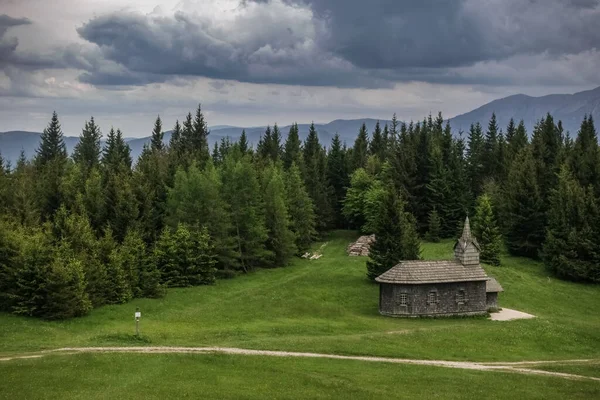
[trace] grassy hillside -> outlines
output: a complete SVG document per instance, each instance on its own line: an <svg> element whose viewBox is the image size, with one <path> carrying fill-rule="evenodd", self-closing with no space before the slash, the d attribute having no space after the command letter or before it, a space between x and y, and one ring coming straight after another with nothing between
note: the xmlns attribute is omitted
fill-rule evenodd
<svg viewBox="0 0 600 400"><path fill-rule="evenodd" d="M318 260L297 260L290 267L263 271L220 282L214 286L171 290L163 300L139 299L125 305L103 307L82 318L65 321L51 322L0 314L0 354L6 354L67 346L138 345L226 346L247 348L432 359L489 361L508 361L577 358L600 358L600 287L563 282L548 276L542 265L531 260L505 257L501 268L486 267L489 273L497 278L506 290L500 297L500 305L537 315L536 319L506 322L493 322L484 318L450 319L399 319L382 317L378 313L378 287L365 279L365 258L346 257L345 247L356 235L351 232L334 232L324 248L324 256ZM451 257L451 241L438 244L424 244L423 257L432 259ZM141 330L144 340L135 340L133 314L136 307L142 310Z"/></svg>
<svg viewBox="0 0 600 400"><path fill-rule="evenodd" d="M412 366L337 360L273 358L250 356L146 354L147 355L115 354L96 355L82 354L74 356L56 356L35 360L22 360L0 363L0 397L10 399L154 399L177 398L226 399L460 399L591 399L600 397L600 382L576 381L550 377L462 370L434 367Z"/></svg>

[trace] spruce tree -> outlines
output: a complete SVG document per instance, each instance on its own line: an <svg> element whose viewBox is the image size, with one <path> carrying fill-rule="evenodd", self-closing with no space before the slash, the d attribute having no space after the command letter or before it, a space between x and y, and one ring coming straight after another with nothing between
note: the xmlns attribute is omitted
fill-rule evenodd
<svg viewBox="0 0 600 400"><path fill-rule="evenodd" d="M514 134L508 131L506 139L507 143L507 157L511 163L515 159L522 149L528 145L528 137L524 122L525 121L521 120L516 128L514 128ZM513 128L509 125L508 130L512 131Z"/></svg>
<svg viewBox="0 0 600 400"><path fill-rule="evenodd" d="M186 171L180 169L176 172L173 188L169 189L167 197L167 222L173 228L179 223L184 223L190 227L206 227L209 233L214 246L218 253L218 267L222 269L230 269L235 262L234 257L235 252L233 240L230 234L232 228L230 216L222 192L221 177L219 171L210 162L202 172L194 164Z"/></svg>
<svg viewBox="0 0 600 400"><path fill-rule="evenodd" d="M14 270L12 284L10 311L15 314L38 317L43 316L46 299L46 291L45 286L49 271L53 261L53 248L51 238L47 231L36 229L26 233L22 232L23 236L19 237L20 248L16 261L17 266Z"/></svg>
<svg viewBox="0 0 600 400"><path fill-rule="evenodd" d="M600 257L598 239L600 217L597 203L591 187L586 190L580 185L567 168L563 167L559 175L557 188L552 191L548 216L548 226L546 238L543 248L543 259L550 270L561 278L578 281L586 281L600 283Z"/></svg>
<svg viewBox="0 0 600 400"><path fill-rule="evenodd" d="M370 247L369 259L367 262L367 277L372 280L394 266L399 262L403 260L414 260L420 258L420 242L417 234L414 217L405 211L405 207L404 203L396 194L389 190L387 190L382 200L380 213L377 219L375 234L376 240Z"/></svg>
<svg viewBox="0 0 600 400"><path fill-rule="evenodd" d="M562 139L560 131L557 125L555 125L553 117L548 113L535 127L531 143L532 149L532 154L536 163L536 169L538 176L538 181L544 202L547 203L551 190L555 188L557 183L557 178L560 167L562 152Z"/></svg>
<svg viewBox="0 0 600 400"><path fill-rule="evenodd" d="M76 145L72 156L74 161L83 169L84 175L86 178L92 169L99 166L101 150L101 146L100 142L102 135L98 126L96 125L93 117L91 117L89 122L86 122L78 143Z"/></svg>
<svg viewBox="0 0 600 400"><path fill-rule="evenodd" d="M359 168L365 168L367 163L369 141L367 129L364 121L360 129L357 137L354 144L352 155L352 169L353 171Z"/></svg>
<svg viewBox="0 0 600 400"><path fill-rule="evenodd" d="M131 184L138 206L138 217L137 225L143 233L145 238L151 242L154 242L164 226L164 222L166 210L167 186L169 179L169 168L167 156L163 151L144 151L138 160L135 170L131 179Z"/></svg>
<svg viewBox="0 0 600 400"><path fill-rule="evenodd" d="M246 133L244 129L243 128L238 144L239 144L239 148L242 155L245 155L249 148L249 145L247 139Z"/></svg>
<svg viewBox="0 0 600 400"><path fill-rule="evenodd" d="M504 190L503 220L506 233L506 244L511 254L536 258L540 249L545 236L545 209L541 190L536 172L536 164L529 148L525 148L519 154L510 169Z"/></svg>
<svg viewBox="0 0 600 400"><path fill-rule="evenodd" d="M162 130L162 122L159 115L157 116L152 133L151 138L151 149L154 151L162 151L164 147L163 142L163 138L164 134Z"/></svg>
<svg viewBox="0 0 600 400"><path fill-rule="evenodd" d="M315 228L316 224L315 216L314 205L306 190L301 176L300 169L293 162L286 173L286 191L289 219L290 217L290 228L295 236L295 242L298 252L301 253L309 249L310 245L315 238L317 233Z"/></svg>
<svg viewBox="0 0 600 400"><path fill-rule="evenodd" d="M268 234L268 238L266 242L266 247L272 254L272 266L276 267L288 265L290 259L297 251L295 243L295 236L291 228L291 224L290 217L288 212L286 192L281 170L274 165L270 165L265 172L263 189L265 204L265 223Z"/></svg>
<svg viewBox="0 0 600 400"><path fill-rule="evenodd" d="M45 292L45 299L44 304L40 311L41 316L46 319L64 319L86 315L91 310L92 305L86 292L86 280L81 260L71 256L68 245L63 245L57 250L45 280L44 290Z"/></svg>
<svg viewBox="0 0 600 400"><path fill-rule="evenodd" d="M428 226L427 239L432 242L436 243L440 241L441 227L441 222L439 214L435 208L430 212L429 217Z"/></svg>
<svg viewBox="0 0 600 400"><path fill-rule="evenodd" d="M500 265L500 254L502 242L501 234L497 225L496 219L491 200L487 194L482 194L477 200L475 216L473 220L473 232L481 247L480 258L482 262L497 266Z"/></svg>
<svg viewBox="0 0 600 400"><path fill-rule="evenodd" d="M160 284L160 273L157 268L155 261L149 251L139 232L135 230L130 230L127 234L123 242L118 249L124 272L132 289L132 293L134 297L145 297L156 298L164 295L164 289Z"/></svg>
<svg viewBox="0 0 600 400"><path fill-rule="evenodd" d="M56 112L54 112L51 121L41 136L41 142L36 154L35 160L37 183L35 187L36 191L35 197L37 201L41 215L42 220L51 220L55 212L60 206L63 200L61 184L65 171L67 156L66 147L64 143L63 135Z"/></svg>
<svg viewBox="0 0 600 400"><path fill-rule="evenodd" d="M123 138L122 132L118 129L116 131L111 127L103 152L102 159L102 165L105 171L111 173L130 172L132 163L131 154L131 150L129 146Z"/></svg>
<svg viewBox="0 0 600 400"><path fill-rule="evenodd" d="M173 233L169 228L165 228L157 243L154 255L158 269L161 273L161 280L167 287L181 287L211 284L215 282L215 255L207 231L203 229L199 231L189 230L185 224L179 224Z"/></svg>
<svg viewBox="0 0 600 400"><path fill-rule="evenodd" d="M235 161L233 155L225 160L223 170L223 197L229 206L231 221L231 229L230 236L234 242L235 254L235 266L246 272L265 263L272 254L265 247L265 243L268 237L268 233L265 224L265 211L259 183L253 166L247 156Z"/></svg>
<svg viewBox="0 0 600 400"><path fill-rule="evenodd" d="M0 311L10 312L14 303L15 295L15 279L19 265L17 259L20 249L14 227L9 226L5 221L0 219Z"/></svg>
<svg viewBox="0 0 600 400"><path fill-rule="evenodd" d="M327 173L326 166L327 162L325 149L320 144L314 123L309 127L309 133L304 145L303 154L304 177L306 188L314 204L317 215L317 230L321 232L329 229L332 220L332 216L330 196L330 186L327 177Z"/></svg>
<svg viewBox="0 0 600 400"><path fill-rule="evenodd" d="M299 169L302 162L302 153L301 142L299 136L299 131L297 123L294 123L290 128L284 147L283 157L284 167L288 170L291 166L294 162Z"/></svg>
<svg viewBox="0 0 600 400"><path fill-rule="evenodd" d="M386 190L383 182L379 180L374 180L364 195L363 207L362 214L364 218L364 223L360 228L362 233L367 234L371 234L376 232L379 215L381 211L381 206Z"/></svg>
<svg viewBox="0 0 600 400"><path fill-rule="evenodd" d="M269 158L270 148L272 137L271 127L267 126L265 133L261 136L257 145L256 152L259 157L263 160L267 160Z"/></svg>
<svg viewBox="0 0 600 400"><path fill-rule="evenodd" d="M468 142L467 158L470 184L474 196L478 196L481 194L486 174L486 162L485 164L486 149L482 131L480 124L471 125L469 133Z"/></svg>
<svg viewBox="0 0 600 400"><path fill-rule="evenodd" d="M56 112L53 112L52 118L47 128L43 131L39 148L36 151L35 163L38 168L42 167L51 162L57 161L66 162L67 154L66 147L64 141L63 134L58 117Z"/></svg>
<svg viewBox="0 0 600 400"><path fill-rule="evenodd" d="M579 184L585 188L591 185L597 189L600 185L600 150L598 144L598 137L595 129L593 120L591 115L584 117L582 124L577 137L575 140L573 150L569 159L569 166Z"/></svg>
<svg viewBox="0 0 600 400"><path fill-rule="evenodd" d="M499 151L499 130L495 113L492 113L492 115L488 125L484 143L483 162L484 162L483 167L484 174L486 178L496 179L500 168Z"/></svg>
<svg viewBox="0 0 600 400"><path fill-rule="evenodd" d="M350 182L351 182L344 199L342 211L345 218L349 226L355 229L361 229L366 222L364 213L367 193L373 183L373 179L364 169L360 168L352 173Z"/></svg>
<svg viewBox="0 0 600 400"><path fill-rule="evenodd" d="M335 226L339 228L343 227L343 220L342 209L343 201L345 197L347 188L349 185L349 177L345 152L342 146L339 135L337 133L333 138L327 157L327 179L331 186L331 198L330 196L331 205L334 215Z"/></svg>
<svg viewBox="0 0 600 400"><path fill-rule="evenodd" d="M384 137L380 126L380 122L377 121L372 135L372 139L369 145L369 153L378 157L381 162L385 161L385 146Z"/></svg>

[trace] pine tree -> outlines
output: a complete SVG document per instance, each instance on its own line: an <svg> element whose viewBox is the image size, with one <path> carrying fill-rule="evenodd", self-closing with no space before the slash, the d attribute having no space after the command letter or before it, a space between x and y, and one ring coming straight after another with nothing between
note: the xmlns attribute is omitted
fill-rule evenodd
<svg viewBox="0 0 600 400"><path fill-rule="evenodd" d="M330 186L327 177L327 173L326 166L327 162L325 149L320 145L314 122L309 129L309 133L304 145L303 154L304 179L306 188L315 206L315 210L317 215L317 229L320 233L330 228L332 215L330 197Z"/></svg>
<svg viewBox="0 0 600 400"><path fill-rule="evenodd" d="M441 222L439 214L435 208L430 212L429 217L428 226L427 239L432 242L436 243L440 241L441 226Z"/></svg>
<svg viewBox="0 0 600 400"><path fill-rule="evenodd" d="M316 236L316 225L314 205L306 190L301 176L300 169L293 162L286 173L286 194L288 202L288 212L290 220L290 228L295 236L295 243L299 253L301 253L309 249L310 245Z"/></svg>
<svg viewBox="0 0 600 400"><path fill-rule="evenodd" d="M230 236L235 244L236 256L236 266L246 272L264 263L271 255L265 246L268 235L265 223L265 211L259 183L253 166L247 156L236 161L232 155L225 160L223 170L223 197L230 208L231 224L231 231Z"/></svg>
<svg viewBox="0 0 600 400"><path fill-rule="evenodd" d="M281 170L277 166L270 165L265 172L263 189L265 204L265 219L268 236L266 243L266 247L273 255L272 261L272 266L278 267L287 265L292 255L296 253L295 236L291 228L291 223L287 205L286 193Z"/></svg>
<svg viewBox="0 0 600 400"><path fill-rule="evenodd" d="M130 181L138 206L138 215L137 226L142 231L145 238L151 242L154 242L164 226L164 222L166 211L167 185L169 178L169 168L167 156L163 151L143 151L139 159L132 177Z"/></svg>
<svg viewBox="0 0 600 400"><path fill-rule="evenodd" d="M484 176L489 179L497 179L500 167L499 152L499 131L495 113L493 113L489 122L484 144L483 161L484 161L483 168Z"/></svg>
<svg viewBox="0 0 600 400"><path fill-rule="evenodd" d="M302 162L302 153L301 142L299 136L299 131L297 123L294 123L290 128L284 147L283 157L284 167L288 170L294 162L299 169Z"/></svg>
<svg viewBox="0 0 600 400"><path fill-rule="evenodd" d="M467 160L468 164L469 176L470 185L473 191L473 196L479 196L482 192L486 171L485 172L486 165L484 160L486 152L485 144L480 124L471 125L468 140Z"/></svg>
<svg viewBox="0 0 600 400"><path fill-rule="evenodd" d="M79 259L72 257L67 245L62 245L56 252L54 259L46 277L44 286L45 296L44 304L40 311L41 316L46 319L64 319L86 315L91 310L92 306L86 291L86 281L82 263Z"/></svg>
<svg viewBox="0 0 600 400"><path fill-rule="evenodd" d="M504 190L505 194L504 198L503 217L506 234L506 243L511 254L536 258L541 247L545 233L545 213L543 199L536 172L536 164L529 148L524 148L512 164Z"/></svg>
<svg viewBox="0 0 600 400"><path fill-rule="evenodd" d="M441 148L436 144L430 147L430 161L431 165L429 182L426 186L427 191L426 198L428 203L428 208L423 207L422 209L427 210L427 217L419 221L421 231L426 232L429 224L429 214L431 210L436 209L441 221L441 232L444 237L451 236L454 231L456 226L449 218L450 211L447 206L453 201L454 194L452 190L450 173L443 161L443 153Z"/></svg>
<svg viewBox="0 0 600 400"><path fill-rule="evenodd" d="M480 258L482 262L497 266L500 265L500 253L502 240L499 229L497 225L495 215L490 197L485 193L477 198L476 213L473 222L473 231L481 247Z"/></svg>
<svg viewBox="0 0 600 400"><path fill-rule="evenodd" d="M558 174L562 155L562 139L560 131L554 121L553 117L548 113L535 127L531 144L532 148L532 154L536 162L536 169L538 176L538 181L544 202L547 203L551 190L556 187Z"/></svg>
<svg viewBox="0 0 600 400"><path fill-rule="evenodd" d="M14 234L15 229L2 220L0 220L0 311L4 311L8 312L12 310L15 298L15 280L19 266L16 259L19 255L20 247L17 238L18 236Z"/></svg>
<svg viewBox="0 0 600 400"><path fill-rule="evenodd" d="M342 209L343 201L345 197L347 188L350 183L345 152L342 146L339 135L337 133L333 138L327 157L327 179L331 186L331 209L333 209L335 225L339 228L343 227L343 220Z"/></svg>
<svg viewBox="0 0 600 400"><path fill-rule="evenodd" d="M277 162L281 157L282 150L281 139L281 134L279 129L277 123L274 123L273 129L270 142L268 148L269 157L273 162Z"/></svg>
<svg viewBox="0 0 600 400"><path fill-rule="evenodd" d="M12 285L10 311L14 314L39 317L43 315L44 306L46 301L45 283L48 276L50 267L53 261L53 249L50 235L46 232L39 229L24 233L19 238L20 247L11 284Z"/></svg>
<svg viewBox="0 0 600 400"><path fill-rule="evenodd" d="M174 232L170 232L170 228L165 228L156 245L155 254L156 263L161 275L162 282L168 287L181 287L211 284L215 282L215 259L214 250L210 244L209 236L205 229L196 232L188 229L185 224L179 224Z"/></svg>
<svg viewBox="0 0 600 400"><path fill-rule="evenodd" d="M249 144L248 143L246 134L245 130L242 130L242 132L238 144L239 142L239 148L242 155L245 155L249 148Z"/></svg>
<svg viewBox="0 0 600 400"><path fill-rule="evenodd" d="M169 146L172 158L178 162L182 156L183 151L182 144L182 129L178 119L176 122L172 131L170 140L169 141Z"/></svg>
<svg viewBox="0 0 600 400"><path fill-rule="evenodd" d="M111 228L117 241L121 242L125 236L129 227L136 221L139 211L138 205L132 185L132 179L130 175L125 173L113 173L109 172L105 178L104 193L104 206L103 225Z"/></svg>
<svg viewBox="0 0 600 400"><path fill-rule="evenodd" d="M151 137L151 149L154 151L162 151L164 147L163 142L163 138L164 134L162 130L162 122L159 115L155 122L153 131Z"/></svg>
<svg viewBox="0 0 600 400"><path fill-rule="evenodd" d="M382 204L376 226L375 235L376 239L370 248L369 260L367 262L367 275L369 279L373 280L381 274L394 266L401 260L412 260L420 258L420 242L416 230L414 217L405 211L403 201L395 194L392 191L388 190L383 198Z"/></svg>
<svg viewBox="0 0 600 400"><path fill-rule="evenodd" d="M63 137L63 133L56 112L54 112L51 120L47 128L42 132L40 146L36 151L35 165L39 168L44 166L50 162L59 161L66 162L67 155L66 148Z"/></svg>
<svg viewBox="0 0 600 400"><path fill-rule="evenodd" d="M234 243L229 234L232 228L230 216L227 211L222 192L221 177L218 170L210 162L202 172L193 164L187 172L181 169L176 172L173 188L168 190L167 201L167 223L174 228L179 223L184 223L191 227L206 227L218 253L218 266L222 269L227 269L233 267L235 255Z"/></svg>
<svg viewBox="0 0 600 400"><path fill-rule="evenodd" d="M36 167L37 176L36 197L41 213L42 220L50 220L62 202L61 182L65 171L67 156L66 148L64 142L63 135L56 112L54 112L51 121L41 136L41 142L34 162Z"/></svg>
<svg viewBox="0 0 600 400"><path fill-rule="evenodd" d="M374 180L366 192L364 198L362 214L365 221L361 228L361 232L365 234L370 234L376 232L379 215L381 211L382 202L386 192L386 189L383 182L379 180Z"/></svg>
<svg viewBox="0 0 600 400"><path fill-rule="evenodd" d="M361 229L364 225L366 221L364 212L365 210L366 196L373 183L373 179L364 169L360 168L352 172L350 186L347 191L343 204L342 212L348 224L355 229Z"/></svg>
<svg viewBox="0 0 600 400"><path fill-rule="evenodd" d="M381 130L380 123L381 122L377 121L372 135L372 139L369 145L369 153L378 157L380 161L384 162L385 158L385 146L383 134Z"/></svg>
<svg viewBox="0 0 600 400"><path fill-rule="evenodd" d="M598 206L592 190L583 188L571 174L566 167L563 167L559 175L557 188L552 191L550 202L547 234L543 249L543 257L549 269L561 278L566 279L580 281L600 282L600 256L597 236L599 231L598 224L600 222Z"/></svg>
<svg viewBox="0 0 600 400"><path fill-rule="evenodd" d="M585 116L581 125L577 138L575 139L574 146L569 162L570 169L581 186L586 187L590 185L597 188L600 186L600 150L598 144L598 137L595 129L593 120L591 116Z"/></svg>
<svg viewBox="0 0 600 400"><path fill-rule="evenodd" d="M129 283L134 297L146 297L155 298L164 296L164 289L160 284L160 273L152 256L148 253L148 249L139 232L131 229L127 234L122 244L118 249L124 272Z"/></svg>
<svg viewBox="0 0 600 400"><path fill-rule="evenodd" d="M363 122L360 129L357 137L354 144L352 155L352 169L353 171L359 168L365 168L367 164L368 150L369 142L367 130L365 123Z"/></svg>
<svg viewBox="0 0 600 400"><path fill-rule="evenodd" d="M208 127L201 109L201 105L199 104L194 118L191 113L188 113L184 122L181 134L181 149L185 156L187 165L188 164L194 161L198 163L199 166L204 166L210 157L210 151L208 143L208 136L209 134Z"/></svg>
<svg viewBox="0 0 600 400"><path fill-rule="evenodd" d="M98 126L96 125L93 117L91 117L89 122L86 122L78 143L76 145L72 156L75 163L79 164L83 170L85 178L93 168L97 168L99 166L101 150L101 146L100 142L102 135Z"/></svg>
<svg viewBox="0 0 600 400"><path fill-rule="evenodd" d="M524 122L525 121L521 120L518 125L514 132L514 135L509 136L507 131L507 151L508 157L511 162L515 159L522 149L528 145L528 137ZM506 129L510 129L510 127Z"/></svg>
<svg viewBox="0 0 600 400"><path fill-rule="evenodd" d="M213 150L211 156L212 162L216 165L218 165L220 161L219 147L217 142L215 142L213 148Z"/></svg>
<svg viewBox="0 0 600 400"><path fill-rule="evenodd" d="M131 152L129 145L124 141L122 133L118 128L116 132L111 128L103 151L102 160L102 165L105 171L114 173L117 172L130 172L132 163Z"/></svg>

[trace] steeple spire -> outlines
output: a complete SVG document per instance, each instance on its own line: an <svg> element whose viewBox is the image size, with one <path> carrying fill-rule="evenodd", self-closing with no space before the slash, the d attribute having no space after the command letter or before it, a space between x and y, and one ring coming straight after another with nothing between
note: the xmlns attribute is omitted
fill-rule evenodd
<svg viewBox="0 0 600 400"><path fill-rule="evenodd" d="M462 239L465 241L471 239L471 232L469 220L468 215L465 220L463 231L461 238Z"/></svg>
<svg viewBox="0 0 600 400"><path fill-rule="evenodd" d="M469 265L479 265L479 253L480 249L478 244L476 238L472 235L468 215L465 220L462 236L460 238L454 246L455 260L466 266Z"/></svg>

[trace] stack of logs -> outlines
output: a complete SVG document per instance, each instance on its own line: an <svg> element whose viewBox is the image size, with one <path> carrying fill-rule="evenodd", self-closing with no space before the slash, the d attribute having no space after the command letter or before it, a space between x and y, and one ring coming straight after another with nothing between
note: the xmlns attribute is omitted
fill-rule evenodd
<svg viewBox="0 0 600 400"><path fill-rule="evenodd" d="M349 256L368 256L369 254L370 245L375 241L375 234L366 236L362 236L355 242L350 244L347 248L347 252Z"/></svg>

